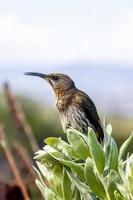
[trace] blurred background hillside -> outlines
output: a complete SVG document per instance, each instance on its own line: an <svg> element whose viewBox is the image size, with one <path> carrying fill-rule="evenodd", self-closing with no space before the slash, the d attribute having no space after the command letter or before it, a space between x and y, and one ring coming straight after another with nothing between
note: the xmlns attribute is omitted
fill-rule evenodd
<svg viewBox="0 0 133 200"><path fill-rule="evenodd" d="M14 140L20 141L29 152L30 157L33 157L33 153L30 148L26 137L17 129L11 114L3 89L3 85L7 80L11 87L12 91L17 97L21 105L27 119L32 128L36 139L41 148L43 145L43 140L49 136L60 136L65 138L55 106L53 91L46 82L39 78L23 76L24 72L31 71L36 72L47 73L56 72L69 74L75 82L76 86L87 93L92 98L96 105L101 119L106 118L106 123L111 123L113 127L113 134L119 145L126 139L133 129L133 25L133 1L110 1L70 0L64 1L60 0L38 1L21 1L11 0L0 1L0 123L4 126L8 143L11 148ZM0 165L1 172L0 176L2 180L8 181L13 176L8 172L10 171L1 148L0 157L2 161ZM5 168L8 176L3 176ZM128 151L133 152L132 145Z"/></svg>
<svg viewBox="0 0 133 200"><path fill-rule="evenodd" d="M45 138L45 134L54 134L61 133L62 130L57 111L55 107L54 96L53 92L49 85L43 80L38 78L24 76L24 71L35 71L44 73L55 72L65 73L70 75L75 81L77 87L85 91L94 101L100 114L101 120L105 117L107 121L113 125L114 135L120 139L124 139L132 130L133 126L133 77L133 68L122 65L107 64L81 63L73 63L66 66L58 67L54 66L49 68L45 66L35 67L30 66L24 67L20 69L16 67L4 67L1 73L0 81L2 90L2 83L4 83L4 80L8 80L11 84L13 91L18 95L31 124L35 130L36 136L40 141ZM4 104L4 98L2 94L1 95L2 100L1 103ZM6 112L6 104L4 111L4 106L2 112ZM37 121L39 122L42 124L37 124ZM51 124L55 124L51 128Z"/></svg>

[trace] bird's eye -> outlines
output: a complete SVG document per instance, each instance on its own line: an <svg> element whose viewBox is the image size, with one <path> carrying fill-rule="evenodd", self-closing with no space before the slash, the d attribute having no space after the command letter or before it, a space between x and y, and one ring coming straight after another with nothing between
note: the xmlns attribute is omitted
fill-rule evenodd
<svg viewBox="0 0 133 200"><path fill-rule="evenodd" d="M59 79L57 76L53 76L52 78L55 82L56 81Z"/></svg>

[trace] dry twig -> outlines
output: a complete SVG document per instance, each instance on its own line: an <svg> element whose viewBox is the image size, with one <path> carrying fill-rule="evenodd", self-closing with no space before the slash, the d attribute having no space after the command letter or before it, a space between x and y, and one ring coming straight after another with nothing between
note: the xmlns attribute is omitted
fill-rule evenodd
<svg viewBox="0 0 133 200"><path fill-rule="evenodd" d="M20 174L17 168L11 152L9 149L7 144L5 140L5 133L2 126L0 126L0 143L2 147L6 157L10 166L12 173L13 173L17 183L21 189L22 192L25 200L30 200L30 198L28 194L27 190Z"/></svg>
<svg viewBox="0 0 133 200"><path fill-rule="evenodd" d="M35 174L32 167L33 163L31 159L30 158L29 154L25 148L17 141L16 140L13 144L13 149L14 147L15 152L21 160L23 164L24 169L27 174L32 182L33 181L34 181L36 177L35 178Z"/></svg>
<svg viewBox="0 0 133 200"><path fill-rule="evenodd" d="M5 95L8 103L11 110L11 113L17 127L23 131L26 135L27 137L33 152L36 152L39 148L35 138L32 130L31 127L27 121L23 111L19 102L15 96L12 92L8 83L5 83L4 86Z"/></svg>

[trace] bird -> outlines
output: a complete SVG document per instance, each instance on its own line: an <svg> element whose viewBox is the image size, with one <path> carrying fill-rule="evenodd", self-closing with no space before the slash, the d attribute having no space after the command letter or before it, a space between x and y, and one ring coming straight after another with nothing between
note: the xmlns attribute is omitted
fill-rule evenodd
<svg viewBox="0 0 133 200"><path fill-rule="evenodd" d="M80 90L76 87L74 82L68 75L59 73L54 73L46 74L35 72L26 72L25 75L35 76L40 77L46 80L51 86L55 94L55 98L56 106L59 112L59 115L61 122L63 130L66 134L68 128L72 127L74 129L86 135L88 131L88 127L92 128L96 133L97 135L97 139L101 144L104 138L104 134L100 119L95 105L91 98L84 92Z"/></svg>

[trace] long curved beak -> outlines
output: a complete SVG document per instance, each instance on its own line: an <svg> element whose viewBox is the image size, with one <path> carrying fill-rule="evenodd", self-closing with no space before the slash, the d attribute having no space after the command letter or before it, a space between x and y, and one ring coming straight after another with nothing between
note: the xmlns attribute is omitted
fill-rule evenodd
<svg viewBox="0 0 133 200"><path fill-rule="evenodd" d="M45 74L34 72L27 72L23 74L25 75L36 76L46 79L47 77L47 75Z"/></svg>

